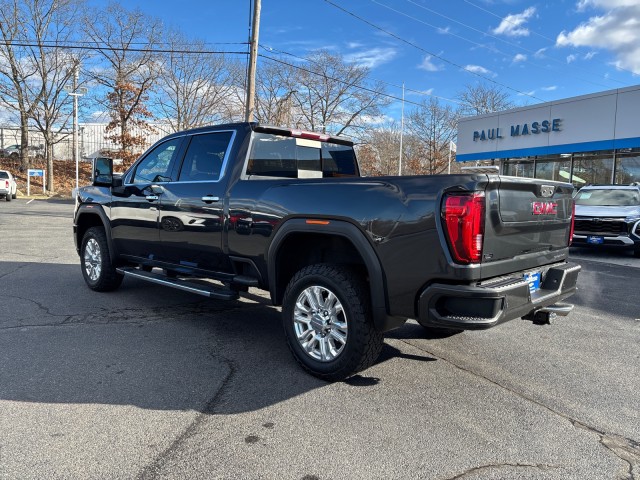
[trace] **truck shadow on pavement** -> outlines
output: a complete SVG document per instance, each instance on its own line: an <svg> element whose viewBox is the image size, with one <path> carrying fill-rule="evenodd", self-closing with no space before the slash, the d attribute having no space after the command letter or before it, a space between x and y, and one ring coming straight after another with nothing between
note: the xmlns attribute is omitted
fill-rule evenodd
<svg viewBox="0 0 640 480"><path fill-rule="evenodd" d="M225 414L254 411L325 386L325 382L308 375L297 365L285 342L279 310L270 305L268 299L251 292L239 301L225 302L207 300L182 292L127 279L117 292L96 294L85 287L77 265L0 262L0 279L12 279L0 293L0 304L9 305L0 315L0 400L41 403L131 405L145 409L197 411L213 414ZM377 364L395 360L431 362L433 358L405 353L386 343ZM345 388L373 387L382 381L375 376L375 366L345 382Z"/></svg>

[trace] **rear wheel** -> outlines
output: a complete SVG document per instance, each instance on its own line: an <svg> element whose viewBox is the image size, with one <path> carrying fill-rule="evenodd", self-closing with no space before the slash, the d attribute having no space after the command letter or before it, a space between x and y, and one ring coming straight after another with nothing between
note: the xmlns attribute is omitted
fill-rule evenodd
<svg viewBox="0 0 640 480"><path fill-rule="evenodd" d="M342 380L372 365L380 354L383 344L383 334L375 330L372 322L368 288L358 273L344 266L319 264L304 267L293 277L286 289L283 302L283 325L288 344L297 361L306 371L319 378L330 381Z"/></svg>
<svg viewBox="0 0 640 480"><path fill-rule="evenodd" d="M90 227L84 235L81 245L81 253L80 251L82 272L86 283L92 290L99 291L109 291L117 289L123 280L123 276L117 272L111 261L105 232L102 227Z"/></svg>
<svg viewBox="0 0 640 480"><path fill-rule="evenodd" d="M10 202L12 198L12 197L11 193L7 193L5 196L5 200L8 202Z"/></svg>

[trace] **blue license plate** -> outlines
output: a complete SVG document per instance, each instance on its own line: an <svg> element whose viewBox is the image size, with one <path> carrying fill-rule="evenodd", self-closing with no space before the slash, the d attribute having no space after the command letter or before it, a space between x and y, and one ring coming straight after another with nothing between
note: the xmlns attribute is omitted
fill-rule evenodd
<svg viewBox="0 0 640 480"><path fill-rule="evenodd" d="M587 236L587 243L592 244L598 245L604 243L604 238L601 236Z"/></svg>
<svg viewBox="0 0 640 480"><path fill-rule="evenodd" d="M530 292L532 293L540 289L541 276L541 272L529 272L524 275L524 279L528 282Z"/></svg>

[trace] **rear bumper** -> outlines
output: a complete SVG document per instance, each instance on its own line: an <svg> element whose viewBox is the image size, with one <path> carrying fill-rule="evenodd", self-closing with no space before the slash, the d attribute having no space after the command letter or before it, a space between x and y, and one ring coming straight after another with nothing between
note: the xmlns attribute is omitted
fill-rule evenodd
<svg viewBox="0 0 640 480"><path fill-rule="evenodd" d="M418 320L423 326L463 329L486 329L506 321L531 314L541 309L555 304L575 293L578 274L581 266L570 263L559 263L542 269L542 282L539 290L531 294L528 281L524 279L524 272L488 281L478 285L458 285L432 284L423 291L419 298L419 311Z"/></svg>

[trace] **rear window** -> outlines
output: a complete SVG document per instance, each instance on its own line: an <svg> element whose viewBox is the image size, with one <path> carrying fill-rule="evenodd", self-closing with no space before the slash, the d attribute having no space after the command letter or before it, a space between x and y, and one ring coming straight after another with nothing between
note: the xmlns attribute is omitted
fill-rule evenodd
<svg viewBox="0 0 640 480"><path fill-rule="evenodd" d="M5 171L0 171L0 179L9 179L9 176L7 172Z"/></svg>
<svg viewBox="0 0 640 480"><path fill-rule="evenodd" d="M579 191L575 198L576 205L595 206L633 206L640 205L640 194L637 190L613 189L590 189Z"/></svg>
<svg viewBox="0 0 640 480"><path fill-rule="evenodd" d="M331 143L255 132L246 173L250 176L267 177L302 178L347 177L359 176L355 155L352 147Z"/></svg>

